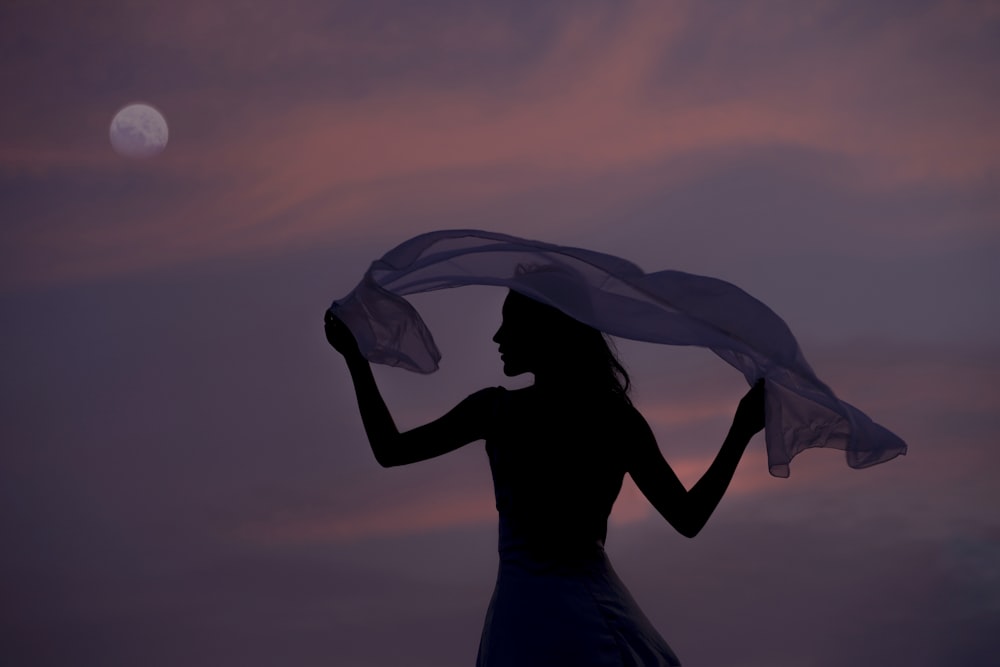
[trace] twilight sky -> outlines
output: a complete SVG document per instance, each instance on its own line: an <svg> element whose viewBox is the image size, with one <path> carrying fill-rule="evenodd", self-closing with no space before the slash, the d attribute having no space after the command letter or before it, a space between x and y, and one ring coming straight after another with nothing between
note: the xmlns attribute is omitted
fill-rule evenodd
<svg viewBox="0 0 1000 667"><path fill-rule="evenodd" d="M621 255L650 271L672 268L729 279L785 317L817 373L841 396L908 441L910 454L866 471L848 469L840 452L812 450L793 460L789 480L768 476L761 435L752 444L714 518L694 541L675 535L627 481L610 526L608 552L619 574L685 665L711 667L992 666L1000 617L1000 450L1000 267L1000 8L988 1L537 2L129 1L14 0L0 5L0 495L0 661L3 665L448 667L472 664L496 569L496 519L483 444L407 468L382 470L369 454L344 364L322 337L322 311L353 288L370 261L412 235L439 228L481 228ZM746 383L707 351L619 342L640 406L677 474L691 485L715 455ZM484 385L525 385L504 378L493 342L504 291L477 287L413 297L445 356L431 377L376 367L382 392L402 429L433 419ZM170 123L170 144L159 157L134 162L112 152L107 129L117 109L135 100L155 105Z"/></svg>

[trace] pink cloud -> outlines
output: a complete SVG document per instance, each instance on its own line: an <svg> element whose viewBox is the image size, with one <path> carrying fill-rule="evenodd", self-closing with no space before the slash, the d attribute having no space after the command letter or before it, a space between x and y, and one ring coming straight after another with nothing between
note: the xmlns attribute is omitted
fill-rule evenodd
<svg viewBox="0 0 1000 667"><path fill-rule="evenodd" d="M471 525L495 523L497 518L491 489L451 489L444 487L437 491L424 490L403 502L387 506L343 508L317 516L254 521L240 527L235 534L240 539L273 543L350 542L374 538L407 536ZM627 476L610 521L618 526L644 521L656 513L632 481ZM726 495L737 496L776 490L775 482L762 470L742 471L733 481ZM711 457L671 459L671 466L689 488L711 464Z"/></svg>
<svg viewBox="0 0 1000 667"><path fill-rule="evenodd" d="M257 541L288 543L338 541L351 541L378 537L414 534L495 520L496 513L491 490L485 489L481 492L465 492L455 493L445 490L440 493L426 493L394 506L377 508L361 508L355 511L337 512L328 516L290 519L274 522L260 522L245 526L237 533L240 537Z"/></svg>
<svg viewBox="0 0 1000 667"><path fill-rule="evenodd" d="M935 479L935 485L949 485L968 476L970 460L987 467L997 458L991 447L982 447L991 435L966 429L959 433L948 432L957 419L975 424L1000 410L1000 377L995 350L951 350L943 346L865 343L818 350L815 359L833 369L824 376L840 394L889 427L908 423L909 429L898 431L912 447L909 456L864 471L849 470L839 450L810 450L793 461L791 479L775 479L768 474L760 434L754 439L728 490L727 497L742 499L814 493L828 494L883 493L891 497L893 485L911 485L915 474ZM346 541L419 533L497 521L490 488L466 488L443 481L432 489L425 487L409 496L406 504L342 507L317 516L253 522L240 530L247 539L283 542ZM708 468L725 434L718 429L718 421L730 419L733 401L712 399L713 387L705 385L688 396L674 394L670 387L646 395L639 409L651 424L668 462L689 489ZM656 519L656 512L627 477L610 519L613 525L620 526ZM914 422L913 410L923 415L923 423ZM727 393L724 387L716 387L714 394L721 397ZM685 447L684 440L697 440L697 446Z"/></svg>

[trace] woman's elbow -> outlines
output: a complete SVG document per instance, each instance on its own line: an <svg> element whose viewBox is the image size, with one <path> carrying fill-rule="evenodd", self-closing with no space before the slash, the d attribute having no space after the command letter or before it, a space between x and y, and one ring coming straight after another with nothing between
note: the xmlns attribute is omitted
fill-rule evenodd
<svg viewBox="0 0 1000 667"><path fill-rule="evenodd" d="M673 498L666 502L656 502L654 505L662 517L676 532L685 537L692 538L699 533L704 524L695 513L690 511L684 502L685 498Z"/></svg>
<svg viewBox="0 0 1000 667"><path fill-rule="evenodd" d="M380 446L372 445L372 452L377 463L383 468L389 468L399 466L403 463L395 453L396 449L392 447Z"/></svg>
<svg viewBox="0 0 1000 667"><path fill-rule="evenodd" d="M676 531L681 535L687 538L694 538L700 531L700 527L684 523L674 523L673 526Z"/></svg>
<svg viewBox="0 0 1000 667"><path fill-rule="evenodd" d="M402 465L404 462L398 458L385 453L375 452L374 457L377 463L383 468L390 468Z"/></svg>
<svg viewBox="0 0 1000 667"><path fill-rule="evenodd" d="M399 431L376 431L370 428L367 434L368 442L372 453L376 461L381 467L386 468L397 466L403 463L400 459L399 454L402 450Z"/></svg>
<svg viewBox="0 0 1000 667"><path fill-rule="evenodd" d="M683 517L683 518L678 517L671 523L678 533L687 538L693 538L699 534L705 523L694 518Z"/></svg>
<svg viewBox="0 0 1000 667"><path fill-rule="evenodd" d="M689 528L679 529L680 534L685 537L690 539L693 538L699 534L701 527L696 527L692 528L688 527Z"/></svg>

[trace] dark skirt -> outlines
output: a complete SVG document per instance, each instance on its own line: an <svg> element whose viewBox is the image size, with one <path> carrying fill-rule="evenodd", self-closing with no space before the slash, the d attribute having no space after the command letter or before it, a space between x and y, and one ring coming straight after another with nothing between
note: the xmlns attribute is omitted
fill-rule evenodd
<svg viewBox="0 0 1000 667"><path fill-rule="evenodd" d="M642 612L625 586L614 571L603 549L599 547L574 558L540 558L522 550L502 552L496 586L487 612L476 667L652 667L680 665L677 657Z"/></svg>

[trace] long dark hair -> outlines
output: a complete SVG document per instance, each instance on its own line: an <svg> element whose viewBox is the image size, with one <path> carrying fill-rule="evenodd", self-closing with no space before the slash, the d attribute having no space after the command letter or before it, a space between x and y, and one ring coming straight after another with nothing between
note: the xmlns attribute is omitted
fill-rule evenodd
<svg viewBox="0 0 1000 667"><path fill-rule="evenodd" d="M629 375L619 358L613 340L598 329L577 320L557 309L511 289L510 295L526 310L525 316L531 319L531 324L544 339L547 353L553 355L565 372L572 376L572 380L582 388L599 393L607 393L631 405L628 394L631 386Z"/></svg>

